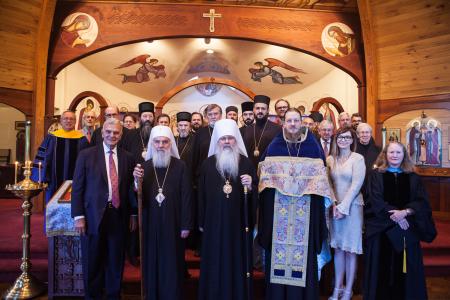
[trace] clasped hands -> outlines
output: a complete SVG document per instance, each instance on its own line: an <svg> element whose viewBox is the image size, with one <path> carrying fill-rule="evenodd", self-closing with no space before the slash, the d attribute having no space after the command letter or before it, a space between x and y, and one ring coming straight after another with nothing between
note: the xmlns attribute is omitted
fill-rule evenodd
<svg viewBox="0 0 450 300"><path fill-rule="evenodd" d="M408 215L406 210L390 210L389 213L391 213L390 218L391 220L395 222L399 225L401 229L406 230L409 228L409 224L406 218L407 216Z"/></svg>

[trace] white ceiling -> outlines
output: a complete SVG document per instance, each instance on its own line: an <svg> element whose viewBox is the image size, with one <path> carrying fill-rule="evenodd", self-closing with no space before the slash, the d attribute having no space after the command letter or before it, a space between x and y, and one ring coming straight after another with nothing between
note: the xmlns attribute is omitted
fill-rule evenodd
<svg viewBox="0 0 450 300"><path fill-rule="evenodd" d="M299 91L323 77L335 67L328 63L310 55L290 49L263 43L239 40L223 39L212 39L208 45L203 38L181 38L175 39L156 40L152 42L141 42L117 47L102 51L87 57L80 61L89 71L110 84L138 97L151 100L156 102L167 92L174 87L183 83L195 77L211 77L231 79L248 88L256 94L268 94L273 99L281 98ZM303 84L274 84L269 76L262 78L260 83L252 80L249 68L255 68L254 62L260 61L267 65L266 58L275 58L293 67L303 70L307 74L297 73L277 66L273 68L284 76L293 76L298 75ZM123 68L117 69L115 68L134 58L145 54L150 55L148 59L158 59L157 65L164 65L166 77L155 79L154 74L149 74L150 80L145 82L137 83L122 83L123 76L119 74L135 75L137 69L143 65L139 63ZM229 71L229 75L217 72L203 72L187 73L190 67L209 62L213 62L217 65L225 66ZM206 53L207 49L215 50L213 54Z"/></svg>

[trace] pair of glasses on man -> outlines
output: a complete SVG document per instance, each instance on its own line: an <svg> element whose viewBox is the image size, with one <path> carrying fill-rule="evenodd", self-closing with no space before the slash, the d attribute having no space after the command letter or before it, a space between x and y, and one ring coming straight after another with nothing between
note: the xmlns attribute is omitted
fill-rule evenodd
<svg viewBox="0 0 450 300"><path fill-rule="evenodd" d="M338 135L337 140L342 141L349 141L353 139L351 136L339 136Z"/></svg>

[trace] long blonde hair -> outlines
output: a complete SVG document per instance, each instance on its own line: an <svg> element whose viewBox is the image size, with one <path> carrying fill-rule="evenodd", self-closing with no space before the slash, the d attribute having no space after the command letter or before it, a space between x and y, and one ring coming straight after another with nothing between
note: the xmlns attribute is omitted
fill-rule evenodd
<svg viewBox="0 0 450 300"><path fill-rule="evenodd" d="M406 148L402 143L394 141L391 141L386 145L377 158L375 165L377 166L377 170L382 173L386 172L386 171L389 166L389 164L387 160L387 150L389 146L393 144L397 144L401 146L404 156L402 162L400 166L403 172L408 173L414 172L415 168L415 166L410 157Z"/></svg>

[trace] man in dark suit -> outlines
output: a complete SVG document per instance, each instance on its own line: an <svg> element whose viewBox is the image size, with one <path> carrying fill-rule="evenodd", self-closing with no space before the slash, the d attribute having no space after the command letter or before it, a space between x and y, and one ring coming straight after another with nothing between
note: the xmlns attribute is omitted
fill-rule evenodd
<svg viewBox="0 0 450 300"><path fill-rule="evenodd" d="M132 173L135 163L133 156L128 152L117 146L122 135L122 125L116 118L110 118L103 123L102 134L103 142L96 146L84 150L79 154L76 164L72 187L72 216L75 220L75 228L81 235L83 273L86 299L101 299L104 288L108 299L119 299L124 263L124 250L125 234L129 224L130 230L135 230L137 221L134 215L130 220L130 214L136 212L136 207L132 208L130 203L129 194L133 179Z"/></svg>

